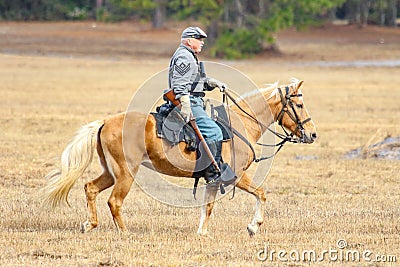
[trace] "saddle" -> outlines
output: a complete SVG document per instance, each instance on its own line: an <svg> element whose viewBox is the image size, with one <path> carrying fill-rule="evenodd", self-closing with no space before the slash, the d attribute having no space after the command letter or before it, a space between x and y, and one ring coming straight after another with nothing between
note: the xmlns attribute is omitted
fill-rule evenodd
<svg viewBox="0 0 400 267"><path fill-rule="evenodd" d="M171 146L175 146L180 142L186 142L186 148L190 151L196 151L197 147L197 138L195 133L193 129L183 118L177 109L172 105L168 103L164 103L164 104L158 107L157 108L155 113L150 113L156 118L156 128L157 136L160 138L166 139Z"/></svg>
<svg viewBox="0 0 400 267"><path fill-rule="evenodd" d="M158 137L166 139L170 144L172 146L176 145L180 142L186 142L186 149L190 151L196 151L198 147L199 141L194 130L182 117L178 109L168 102L156 108L156 112L150 113L156 118L156 131ZM220 128L223 134L223 142L232 139L233 135L232 131L227 124L228 118L225 107L222 105L215 107L211 105L211 116Z"/></svg>
<svg viewBox="0 0 400 267"><path fill-rule="evenodd" d="M177 108L168 102L167 102L157 108L155 113L150 113L156 118L156 127L157 137L166 139L172 146L184 141L186 144L186 149L190 151L197 151L199 156L199 140L192 126L185 121ZM211 117L221 129L223 136L223 141L227 141L232 139L234 129L230 127L229 121L225 107L223 105L217 106L210 105L211 109ZM230 167L226 163L221 165L222 169L222 181L224 181L223 177L229 177L229 179L236 176ZM196 200L196 192L199 178L204 176L203 171L193 173L192 177L195 178L193 189L193 195ZM222 194L226 191L221 183L219 186Z"/></svg>

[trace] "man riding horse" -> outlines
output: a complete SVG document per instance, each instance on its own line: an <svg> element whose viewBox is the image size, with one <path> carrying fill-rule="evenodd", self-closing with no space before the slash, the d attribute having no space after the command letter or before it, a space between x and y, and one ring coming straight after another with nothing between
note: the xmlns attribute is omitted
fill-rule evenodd
<svg viewBox="0 0 400 267"><path fill-rule="evenodd" d="M108 188L113 187L108 203L115 225L121 231L127 230L121 211L124 200L128 193L141 165L148 167L150 162L151 168L159 173L176 177L198 178L193 171L200 160L193 162L198 156L195 152L186 150L184 144L173 146L164 146L166 141L158 136L156 129L157 122L155 116L133 110L102 119L94 121L82 127L62 153L60 170L55 169L46 176L47 183L43 190L43 201L53 208L63 203L68 203L68 195L72 187L89 166L96 151L102 168L102 173L84 185L89 217L81 226L81 232L88 232L98 226L96 196ZM237 136L247 133L248 139L239 141L231 147L232 141L227 141L222 148L222 154L228 156L231 151L235 152L234 162L237 172L236 187L256 196L255 214L247 228L250 237L256 233L264 220L266 201L264 189L253 181L253 177L247 171L253 162L257 162L268 157L257 158L253 147L275 121L290 131L291 135L274 134L284 140L277 144L280 148L286 142L312 144L317 137L316 128L308 113L303 101L303 95L300 88L304 81L293 79L291 84L283 86L277 84L242 95L231 107L232 114L241 115L231 117L232 126ZM171 90L181 102L181 112L196 130L200 127L202 146L205 139L210 148L215 159L221 162L221 130L203 109L203 101L204 91L211 90L217 87L224 91L225 84L214 79L202 77L196 55L201 51L205 34L200 28L186 28L182 34L182 43L177 50L171 60L169 81ZM205 187L198 233L205 236L208 232L208 223L215 202L217 191L214 185L226 185L228 171L226 163L222 163L220 168L213 160L213 166L206 162L203 173L209 185ZM182 168L169 159L191 159L182 162ZM143 178L154 182L152 175ZM223 92L232 100L228 91ZM216 169L222 170L222 176Z"/></svg>
<svg viewBox="0 0 400 267"><path fill-rule="evenodd" d="M197 56L201 51L204 44L203 38L207 38L207 34L203 30L198 27L189 27L182 32L181 39L181 43L170 60L169 71L169 87L175 94L175 99L180 101L181 107L180 112L187 122L194 117L197 125L216 163L219 165L222 159L221 155L223 134L220 128L213 119L208 116L204 109L204 103L203 98L205 95L204 91L211 91L218 87L222 93L228 85L213 78L207 78L202 75L203 71L200 66ZM212 163L204 170L204 177L207 184L220 183L221 178L221 174Z"/></svg>

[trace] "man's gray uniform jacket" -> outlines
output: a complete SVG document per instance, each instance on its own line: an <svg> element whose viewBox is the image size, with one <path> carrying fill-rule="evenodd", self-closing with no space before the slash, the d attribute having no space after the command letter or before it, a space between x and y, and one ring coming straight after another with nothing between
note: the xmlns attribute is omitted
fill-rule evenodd
<svg viewBox="0 0 400 267"><path fill-rule="evenodd" d="M205 88L207 88L204 84L206 78L201 77L198 59L193 50L181 44L175 52L171 59L169 69L169 88L173 89L176 95L176 99L180 99L180 97L184 95L188 95L192 92L203 92Z"/></svg>

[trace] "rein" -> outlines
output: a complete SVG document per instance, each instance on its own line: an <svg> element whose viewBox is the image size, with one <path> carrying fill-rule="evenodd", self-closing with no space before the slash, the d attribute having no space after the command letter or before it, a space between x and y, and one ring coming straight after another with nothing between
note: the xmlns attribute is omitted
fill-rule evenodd
<svg viewBox="0 0 400 267"><path fill-rule="evenodd" d="M241 107L237 102L234 97L227 92L227 90L224 90L224 103L227 97L245 114L254 121L260 126L265 128L276 136L282 140L282 141L277 144L271 145L272 144L255 143L258 145L262 146L275 147L279 148L271 155L258 158L256 157L254 148L243 135L235 133L238 137L244 141L249 146L253 153L253 162L259 162L263 160L269 159L275 156L279 152L286 142L296 143L300 143L304 142L304 129L303 125L311 120L311 118L308 118L303 121L300 121L299 117L294 107L294 104L292 98L295 97L301 97L302 94L289 95L289 86L285 86L286 96L284 97L281 89L278 86L278 90L281 98L282 108L277 117L278 122L285 134L285 135L270 129L269 127L261 122L256 118ZM293 133L288 133L282 125L282 120L285 112L296 124L296 128L295 132L300 131L302 137L300 139L295 137ZM288 105L292 109L293 113L289 112Z"/></svg>

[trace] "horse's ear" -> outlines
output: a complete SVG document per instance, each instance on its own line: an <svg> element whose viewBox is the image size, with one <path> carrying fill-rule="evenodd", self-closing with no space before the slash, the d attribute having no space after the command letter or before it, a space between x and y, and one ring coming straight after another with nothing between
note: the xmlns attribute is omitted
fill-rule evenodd
<svg viewBox="0 0 400 267"><path fill-rule="evenodd" d="M304 81L302 80L300 80L297 84L296 92L299 88L300 88Z"/></svg>

